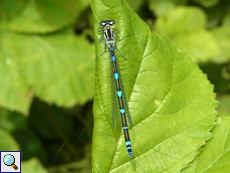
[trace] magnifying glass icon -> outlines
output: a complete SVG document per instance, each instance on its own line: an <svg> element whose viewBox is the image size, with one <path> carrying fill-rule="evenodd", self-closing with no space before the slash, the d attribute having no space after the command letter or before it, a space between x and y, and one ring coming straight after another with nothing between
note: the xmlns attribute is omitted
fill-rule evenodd
<svg viewBox="0 0 230 173"><path fill-rule="evenodd" d="M8 166L12 166L16 171L18 168L15 164L15 159L13 155L9 154L8 154L4 156L3 160L4 164Z"/></svg>

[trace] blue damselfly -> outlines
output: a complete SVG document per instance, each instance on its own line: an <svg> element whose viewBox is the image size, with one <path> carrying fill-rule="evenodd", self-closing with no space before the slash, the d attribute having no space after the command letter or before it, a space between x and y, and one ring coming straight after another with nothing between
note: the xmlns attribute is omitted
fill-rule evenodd
<svg viewBox="0 0 230 173"><path fill-rule="evenodd" d="M103 39L103 35L105 39L105 46L103 50L98 54L97 58L105 51L106 47L106 45L108 46L111 59L114 79L114 83L116 87L116 94L118 99L119 111L121 116L121 120L124 134L126 146L129 157L133 156L132 148L129 135L126 117L127 116L129 123L131 129L132 127L132 123L131 118L129 112L128 105L125 94L123 86L119 69L116 59L116 57L114 47L115 49L115 46L120 53L124 58L124 56L120 50L117 46L115 42L115 36L119 39L121 39L127 36L127 35L120 37L112 30L120 30L117 28L110 27L115 25L115 22L112 20L108 20L100 22L100 26L104 28L98 30L98 26L97 29L99 33L103 31L103 33L100 39L98 40L95 36L95 39L99 42Z"/></svg>

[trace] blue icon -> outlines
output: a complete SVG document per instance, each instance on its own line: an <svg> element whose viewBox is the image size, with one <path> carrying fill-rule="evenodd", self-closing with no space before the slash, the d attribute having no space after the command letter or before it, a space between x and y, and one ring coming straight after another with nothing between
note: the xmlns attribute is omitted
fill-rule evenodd
<svg viewBox="0 0 230 173"><path fill-rule="evenodd" d="M18 168L14 163L15 163L15 159L13 155L12 154L8 154L4 156L3 160L4 164L8 166L12 166L16 171Z"/></svg>

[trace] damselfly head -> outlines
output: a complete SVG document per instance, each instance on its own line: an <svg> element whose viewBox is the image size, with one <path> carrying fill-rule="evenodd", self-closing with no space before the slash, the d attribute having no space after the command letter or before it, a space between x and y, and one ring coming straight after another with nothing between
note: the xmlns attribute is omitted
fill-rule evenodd
<svg viewBox="0 0 230 173"><path fill-rule="evenodd" d="M108 20L100 22L100 26L102 27L106 27L104 26L108 25L112 26L116 23L112 20Z"/></svg>

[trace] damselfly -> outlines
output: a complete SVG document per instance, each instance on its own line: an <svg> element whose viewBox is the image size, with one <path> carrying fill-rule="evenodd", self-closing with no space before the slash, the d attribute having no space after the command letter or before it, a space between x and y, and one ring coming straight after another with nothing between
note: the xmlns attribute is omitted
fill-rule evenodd
<svg viewBox="0 0 230 173"><path fill-rule="evenodd" d="M99 43L102 39L104 35L105 41L105 47L97 57L97 58L105 51L106 47L106 45L108 46L111 59L112 63L112 67L114 75L114 80L116 88L117 95L121 118L124 134L126 145L127 150L129 157L133 156L132 148L129 135L127 123L126 118L127 115L130 127L131 129L132 127L132 123L131 118L129 112L128 106L123 86L119 69L116 59L114 47L116 46L122 56L124 57L122 53L115 43L115 36L119 39L121 39L127 36L127 35L120 37L112 30L120 30L117 28L112 28L111 26L115 25L115 22L112 20L108 20L100 22L100 26L104 28L99 30L98 31L98 26L97 28L98 32L104 31L100 39L98 40L95 36L95 38ZM114 116L113 119L114 121Z"/></svg>

